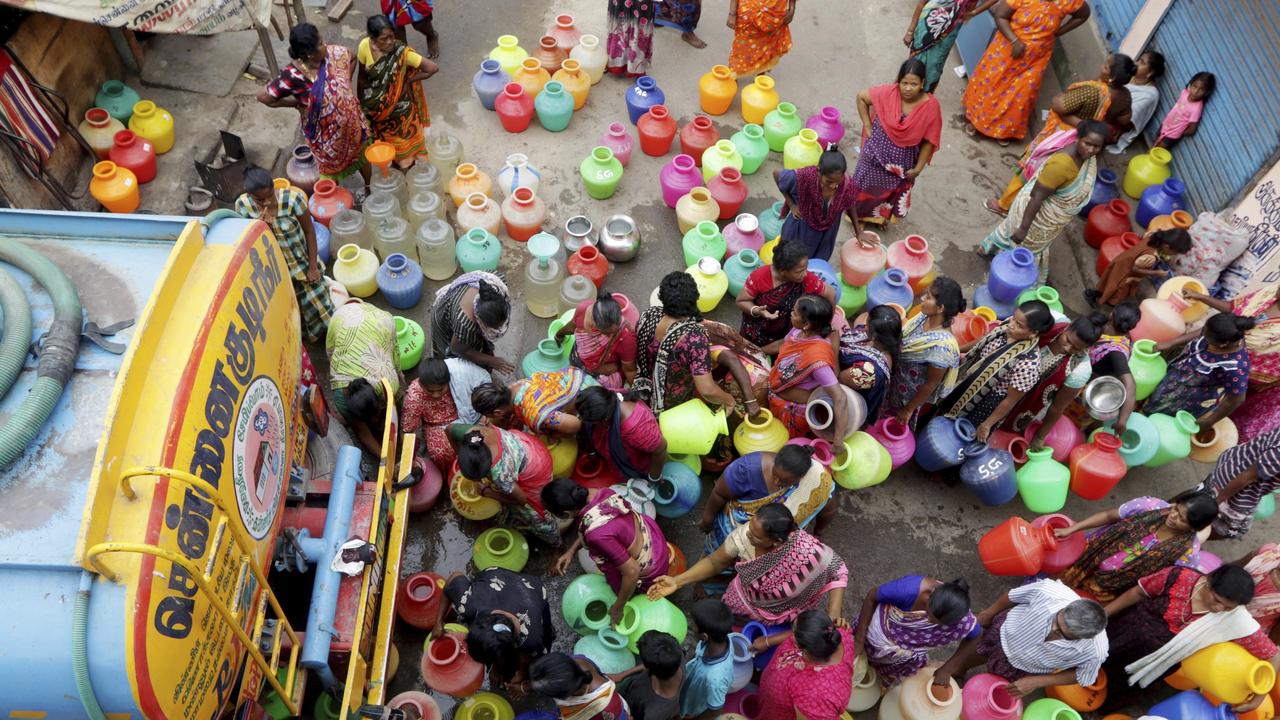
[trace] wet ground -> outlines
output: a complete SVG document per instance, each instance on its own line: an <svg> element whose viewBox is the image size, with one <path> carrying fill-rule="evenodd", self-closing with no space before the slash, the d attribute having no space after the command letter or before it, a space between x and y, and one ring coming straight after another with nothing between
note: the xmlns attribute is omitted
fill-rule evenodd
<svg viewBox="0 0 1280 720"><path fill-rule="evenodd" d="M514 33L529 48L558 12L572 12L583 30L604 36L606 18L603 0L570 0L563 2L437 2L436 25L441 35L441 73L426 83L434 129L448 129L464 142L465 158L495 176L508 153L523 152L543 175L539 193L551 208L547 226L559 230L568 217L583 213L598 223L615 212L632 215L644 235L643 249L635 261L613 267L605 286L632 298L641 309L661 275L684 267L675 213L662 204L657 177L665 161L635 152L616 195L606 202L588 199L576 169L611 121L625 121L624 80L608 77L592 88L589 101L565 132L551 135L536 125L521 135L504 134L495 115L482 109L470 88L471 77L499 34ZM823 536L850 564L846 612L854 614L867 588L910 572L970 580L976 608L990 603L1012 583L986 574L978 560L975 546L980 535L1012 514L1033 517L1017 500L999 508L982 507L963 487L945 487L908 464L880 486L858 492L838 491L838 518ZM850 138L857 128L854 94L869 85L892 81L903 55L900 39L910 17L911 3L876 0L856 3L800 2L792 29L796 47L774 74L782 98L796 104L805 117L828 103L841 109ZM948 71L937 94L944 107L943 147L917 183L909 219L882 232L886 243L916 232L927 237L941 272L955 277L969 292L984 280L986 265L972 250L997 220L980 202L1005 186L1018 148L969 139L962 133L961 81ZM697 77L727 56L731 36L725 25L726 1L706 0L700 33L709 46L699 51L684 44L672 29L657 32L653 75L665 92L668 105L682 126L697 112ZM413 517L403 573L468 571L472 541L484 525L463 520L444 501L431 512ZM1072 497L1064 511L1078 519L1137 495L1171 496L1201 480L1209 468L1186 461L1160 470L1134 469L1107 500L1091 503ZM519 291L528 255L518 243L506 241L501 271L516 293L514 320L498 351L515 363L545 335L547 323L526 312ZM1064 234L1052 251L1051 283L1058 287L1070 312L1084 310L1080 290L1093 280L1094 252L1082 243L1079 223ZM423 633L401 625L397 633L401 662L391 691L423 688L419 670ZM748 182L751 194L743 210L759 213L779 198L770 174L782 161L776 153ZM361 35L366 14L375 10L371 0L359 0L340 26L320 22L327 39L354 46ZM668 536L692 561L699 557L703 539L696 527L697 510L683 520L660 521ZM1227 559L1236 558L1275 534L1274 522L1261 522L1243 543L1212 543L1207 547ZM279 135L295 114L249 107L250 126ZM743 125L736 104L729 114L713 119L722 136L729 136ZM1101 55L1072 56L1071 73L1092 77ZM527 572L542 576L551 553L535 544ZM431 290L439 285L430 283L420 305L407 313L426 325ZM727 299L711 317L737 325L738 316ZM577 636L561 625L555 649L569 650ZM557 611L566 578L547 578ZM1051 73L1041 99L1042 108L1058 86ZM411 44L424 51L424 38L410 32ZM446 711L453 702L438 695Z"/></svg>

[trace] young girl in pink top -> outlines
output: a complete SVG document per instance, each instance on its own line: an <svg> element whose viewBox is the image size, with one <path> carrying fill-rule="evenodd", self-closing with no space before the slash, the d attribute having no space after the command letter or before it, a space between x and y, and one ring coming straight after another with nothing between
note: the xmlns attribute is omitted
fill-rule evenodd
<svg viewBox="0 0 1280 720"><path fill-rule="evenodd" d="M1173 148L1183 137L1195 135L1205 104L1213 94L1216 86L1216 78L1211 72L1199 72L1194 75L1181 93L1177 102L1164 118L1155 147Z"/></svg>

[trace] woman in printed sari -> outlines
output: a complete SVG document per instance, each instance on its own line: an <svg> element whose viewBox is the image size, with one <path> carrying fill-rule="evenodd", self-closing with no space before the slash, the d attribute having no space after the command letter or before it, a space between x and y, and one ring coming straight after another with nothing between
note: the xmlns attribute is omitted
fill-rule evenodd
<svg viewBox="0 0 1280 720"><path fill-rule="evenodd" d="M930 650L980 636L982 630L970 608L969 585L962 577L946 583L934 578L918 575L908 575L873 588L867 593L855 626L854 641L859 656L864 654L879 676L882 687L887 688L915 674L926 665Z"/></svg>
<svg viewBox="0 0 1280 720"><path fill-rule="evenodd" d="M710 403L723 406L730 413L736 408L737 399L717 385L711 373L710 340L697 307L698 289L692 277L683 271L673 271L662 278L659 290L660 306L650 308L642 314L636 331L637 349L637 372L633 388L656 414L696 397Z"/></svg>
<svg viewBox="0 0 1280 720"><path fill-rule="evenodd" d="M1220 420L1232 414L1247 398L1251 369L1251 356L1246 347L1246 333L1256 326L1255 318L1219 312L1205 322L1201 333L1169 363L1166 373L1144 404L1144 412L1173 415L1182 409L1194 415L1201 432L1208 429ZM1156 349L1162 353L1183 340L1184 336L1174 340L1157 343Z"/></svg>
<svg viewBox="0 0 1280 720"><path fill-rule="evenodd" d="M857 215L862 222L886 223L893 219L905 218L909 210L912 187L939 147L942 123L940 103L924 89L926 70L923 62L912 57L901 65L895 83L874 86L857 94L857 108L862 121L862 146L853 179L857 195Z"/></svg>
<svg viewBox="0 0 1280 720"><path fill-rule="evenodd" d="M963 417L975 424L977 441L985 442L992 431L1018 403L1026 393L1034 389L1039 377L1038 337L1053 327L1053 316L1048 306L1038 299L1021 304L1009 319L991 329L966 355L958 371L956 385L935 407L935 413L951 418Z"/></svg>
<svg viewBox="0 0 1280 720"><path fill-rule="evenodd" d="M1097 513L1079 522L1054 532L1061 540L1087 530L1085 548L1080 558L1061 575L1060 580L1074 589L1105 604L1133 587L1139 579L1172 565L1191 567L1198 563L1200 543L1197 533L1211 525L1219 512L1213 494L1206 492L1188 492L1174 498L1172 504L1152 497L1135 498L1114 509Z"/></svg>
<svg viewBox="0 0 1280 720"><path fill-rule="evenodd" d="M772 625L790 623L804 611L817 608L826 594L826 609L833 618L842 618L844 590L847 584L847 567L838 554L806 531L799 529L789 508L780 503L771 503L760 508L751 520L735 529L718 549L678 576L663 576L656 579L648 592L649 598L655 600L672 594L685 585L706 581L733 567L736 572L721 600L738 616Z"/></svg>
<svg viewBox="0 0 1280 720"><path fill-rule="evenodd" d="M966 304L959 283L943 275L936 278L920 297L920 312L908 319L902 330L903 338L887 394L885 410L913 429L920 409L946 395L955 382L961 359L958 342L949 328L954 317L965 310Z"/></svg>
<svg viewBox="0 0 1280 720"><path fill-rule="evenodd" d="M832 328L833 310L831 303L819 296L804 295L796 303L791 314L792 329L782 342L770 375L768 399L771 413L784 424L792 437L802 437L810 432L805 413L808 399L813 390L822 387L829 392L835 416L833 423L836 437L845 437L848 424L847 398L839 388L838 359L834 346L840 341Z"/></svg>
<svg viewBox="0 0 1280 720"><path fill-rule="evenodd" d="M289 52L293 62L283 68L279 76L257 94L257 100L268 107L292 107L299 111L304 137L324 177L340 181L358 171L367 183L371 174L362 154L369 140L369 129L358 100L351 86L353 58L349 48L324 43L317 28L308 22L292 27Z"/></svg>
<svg viewBox="0 0 1280 720"><path fill-rule="evenodd" d="M737 306L742 310L741 336L748 341L762 347L782 340L791 328L790 315L796 301L803 295L821 295L834 305L835 299L834 287L827 286L819 276L808 270L809 253L807 248L798 241L784 240L775 248L772 264L758 268L749 275L736 299Z"/></svg>
<svg viewBox="0 0 1280 720"><path fill-rule="evenodd" d="M876 244L862 238L861 226L856 213L857 190L847 172L847 162L844 156L833 144L823 151L816 166L793 169L778 169L773 172L774 181L783 196L783 204L779 214L783 221L780 237L783 242L793 241L802 245L810 257L825 260L831 257L843 216L847 216L854 227L854 237L864 244Z"/></svg>
<svg viewBox="0 0 1280 720"><path fill-rule="evenodd" d="M771 368L770 358L757 346L743 337L738 331L723 323L705 319L702 323L711 343L712 377L721 388L732 395L738 403L744 404L744 411L754 416L767 401L768 381Z"/></svg>
<svg viewBox="0 0 1280 720"><path fill-rule="evenodd" d="M1133 587L1106 605L1108 654L1104 667L1113 689L1108 693L1106 707L1121 707L1136 691L1169 674L1180 662L1200 649L1222 642L1235 642L1256 658L1280 665L1277 648L1246 609L1254 594L1253 579L1246 570L1237 565L1226 564L1207 574L1189 567L1168 567L1139 579ZM1235 712L1249 712L1265 700L1266 692L1252 696L1231 708Z"/></svg>
<svg viewBox="0 0 1280 720"><path fill-rule="evenodd" d="M967 123L966 132L1005 141L1024 138L1038 96L1044 73L1048 66L1056 38L1084 24L1091 13L1086 0L999 0L992 11L998 29L981 60L971 73L963 98Z"/></svg>
<svg viewBox="0 0 1280 720"><path fill-rule="evenodd" d="M1051 244L1090 199L1097 173L1097 155L1106 144L1110 131L1104 123L1085 121L1079 125L1077 141L1065 149L1050 156L1033 173L1029 164L1023 173L1029 180L1018 193L1010 207L1008 215L981 243L981 254L988 255L1019 246L1025 247L1035 255L1039 268L1038 282L1045 285L1048 274L1047 253Z"/></svg>
<svg viewBox="0 0 1280 720"><path fill-rule="evenodd" d="M506 333L510 312L510 296L506 284L494 274L481 271L472 271L459 276L437 291L431 310L431 336L433 357L462 357L482 367L504 373L512 373L515 368L511 362L495 356L495 342Z"/></svg>
<svg viewBox="0 0 1280 720"><path fill-rule="evenodd" d="M574 401L582 389L599 385L594 379L583 371L573 367L568 367L558 371L537 373L509 384L505 389L500 386L484 388L473 394L473 407L494 427L526 429L531 432L541 434L575 435L583 429Z"/></svg>
<svg viewBox="0 0 1280 720"><path fill-rule="evenodd" d="M1240 435L1240 443L1280 427L1280 301L1280 282L1261 287L1227 302L1200 293L1183 292L1185 298L1205 303L1217 311L1254 319L1256 325L1244 333L1244 343L1249 355L1248 392L1244 403L1230 415Z"/></svg>
<svg viewBox="0 0 1280 720"><path fill-rule="evenodd" d="M572 323L567 323L556 333L555 340L561 341L572 333L574 340L570 355L570 364L588 372L601 384L614 391L620 391L632 382L635 376L636 346L635 329L623 319L621 306L612 295L604 295L593 301L582 301L575 310Z"/></svg>
<svg viewBox="0 0 1280 720"><path fill-rule="evenodd" d="M391 22L383 15L374 15L367 20L368 37L361 40L357 50L359 64L357 85L362 107L368 118L374 139L389 143L394 147L396 164L402 168L410 167L418 157L426 158L425 133L430 124L429 111L421 83L440 70L434 62L424 58L396 38Z"/></svg>
<svg viewBox="0 0 1280 720"><path fill-rule="evenodd" d="M607 70L613 74L624 74L630 77L648 74L653 54L653 32L659 0L608 0L608 30L606 42L608 59Z"/></svg>
<svg viewBox="0 0 1280 720"><path fill-rule="evenodd" d="M727 25L734 33L728 64L733 72L740 76L765 73L771 70L793 46L789 26L795 14L796 0L730 0L730 4Z"/></svg>
<svg viewBox="0 0 1280 720"><path fill-rule="evenodd" d="M985 201L986 208L997 214L1007 213L1014 199L1025 182L1023 169L1034 157L1037 166L1044 158L1076 141L1079 132L1074 132L1083 121L1090 120L1104 122L1113 128L1116 136L1130 124L1132 105L1129 92L1125 84L1131 79L1136 66L1126 54L1112 54L1105 60L1098 79L1078 82L1053 98L1051 109L1040 132L1027 146L1018 164L1020 168L1008 184L1003 194L997 199Z"/></svg>
<svg viewBox="0 0 1280 720"><path fill-rule="evenodd" d="M552 461L548 450L535 438L522 432L484 426L470 426L457 423L449 427L448 434L457 454L459 470L463 476L480 484L482 495L498 500L504 508L497 518L499 525L526 532L550 546L559 546L561 541L557 521L544 509L541 491L552 479Z"/></svg>
<svg viewBox="0 0 1280 720"><path fill-rule="evenodd" d="M995 4L997 0L918 0L908 30L902 39L912 56L923 62L926 68L925 90L932 94L939 83L951 50L955 43L958 31L964 22L986 12Z"/></svg>
<svg viewBox="0 0 1280 720"><path fill-rule="evenodd" d="M661 530L654 519L635 511L629 502L610 489L587 489L565 478L556 478L542 490L542 501L550 512L564 520L571 520L570 529L575 539L562 554L555 559L551 567L552 575L564 575L578 550L585 546L591 558L616 594L616 600L609 612L614 624L621 619L624 606L637 590L644 591L669 570L670 548Z"/></svg>
<svg viewBox="0 0 1280 720"><path fill-rule="evenodd" d="M714 485L703 512L699 527L706 534L705 553L709 555L722 545L732 532L749 521L761 507L780 502L789 508L798 526L806 529L813 523L813 533L818 534L835 515L835 505L828 503L834 492L834 481L823 466L812 459L813 448L800 445L785 445L777 452L755 452L744 455L729 464Z"/></svg>
<svg viewBox="0 0 1280 720"><path fill-rule="evenodd" d="M1099 313L1081 317L1070 323L1057 323L1048 331L1039 335L1038 350L1039 371L1037 385L1024 396L1008 415L1001 428L1021 435L1034 423L1040 423L1029 443L1032 450L1044 449L1044 439L1057 421L1080 394L1092 377L1092 366L1087 350L1100 339L1107 318Z"/></svg>
<svg viewBox="0 0 1280 720"><path fill-rule="evenodd" d="M667 446L655 416L643 402L633 400L602 387L594 386L582 390L574 402L583 427L583 435L588 438L596 453L602 456L619 477L627 479L636 478L658 479L667 460Z"/></svg>
<svg viewBox="0 0 1280 720"><path fill-rule="evenodd" d="M852 327L845 323L840 332L840 347L838 357L840 383L858 392L864 399L866 406L865 425L876 422L888 391L893 368L897 360L902 340L902 317L896 309L882 304L871 309L867 316L866 324Z"/></svg>
<svg viewBox="0 0 1280 720"><path fill-rule="evenodd" d="M852 646L852 632L842 618L833 618L820 610L813 610L798 615L792 629L757 638L752 649L759 653L773 647L773 656L761 675L757 697L760 702L756 720L838 720L849 715L844 710L852 689L857 657Z"/></svg>
<svg viewBox="0 0 1280 720"><path fill-rule="evenodd" d="M556 652L534 661L529 670L531 688L537 693L553 700L559 710L561 720L629 720L628 706L613 681L601 672L594 662L585 657Z"/></svg>

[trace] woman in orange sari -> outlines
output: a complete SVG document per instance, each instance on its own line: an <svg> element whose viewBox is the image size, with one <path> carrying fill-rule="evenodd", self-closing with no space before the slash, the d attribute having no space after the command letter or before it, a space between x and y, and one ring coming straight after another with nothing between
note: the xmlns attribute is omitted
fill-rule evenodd
<svg viewBox="0 0 1280 720"><path fill-rule="evenodd" d="M839 335L833 343L831 323L834 315L833 305L822 296L804 295L796 301L791 313L792 329L783 340L769 378L768 400L771 413L785 425L793 438L806 436L811 431L806 416L806 405L812 391L823 386L831 398L833 418L831 422L837 437L844 438L849 418L845 394L839 387L838 373L839 367L835 348Z"/></svg>
<svg viewBox="0 0 1280 720"><path fill-rule="evenodd" d="M977 67L973 69L964 97L968 135L976 133L1005 142L1025 137L1043 78L1052 54L1055 38L1084 24L1091 12L1085 0L1000 0L992 10L998 30Z"/></svg>
<svg viewBox="0 0 1280 720"><path fill-rule="evenodd" d="M382 15L374 15L367 20L368 37L361 41L357 49L359 97L362 107L369 121L374 138L394 146L396 163L402 167L411 166L417 158L426 156L425 131L430 124L429 110L420 82L435 74L439 69L435 63L423 57L397 39L391 21Z"/></svg>
<svg viewBox="0 0 1280 720"><path fill-rule="evenodd" d="M735 32L729 58L729 65L733 72L740 76L766 72L772 69L793 46L789 26L795 14L796 0L731 0L727 26Z"/></svg>

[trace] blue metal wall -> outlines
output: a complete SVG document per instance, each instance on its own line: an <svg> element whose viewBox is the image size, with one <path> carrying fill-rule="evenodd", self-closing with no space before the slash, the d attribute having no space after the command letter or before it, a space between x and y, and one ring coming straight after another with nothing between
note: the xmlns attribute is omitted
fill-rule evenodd
<svg viewBox="0 0 1280 720"><path fill-rule="evenodd" d="M1144 3L1144 0L1095 0L1090 4L1104 39L1112 50L1118 47Z"/></svg>
<svg viewBox="0 0 1280 720"><path fill-rule="evenodd" d="M1205 69L1216 74L1217 92L1207 104L1197 134L1174 147L1174 174L1187 182L1189 203L1195 211L1219 211L1243 190L1249 181L1280 149L1280 19L1280 3L1275 0L1175 0L1147 46L1166 55L1169 71L1159 84L1160 100L1156 114L1146 129L1146 138L1153 142L1163 119L1192 75ZM1105 33L1110 33L1111 18L1134 17L1141 0L1093 0ZM1127 25L1107 40L1114 49L1127 30Z"/></svg>

